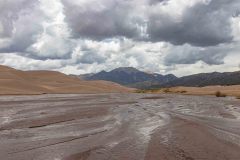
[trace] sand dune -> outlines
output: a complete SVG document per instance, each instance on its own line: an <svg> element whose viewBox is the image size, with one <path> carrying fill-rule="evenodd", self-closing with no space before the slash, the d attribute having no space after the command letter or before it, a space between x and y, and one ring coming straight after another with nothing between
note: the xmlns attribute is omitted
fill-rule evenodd
<svg viewBox="0 0 240 160"><path fill-rule="evenodd" d="M73 77L64 74L59 72L51 71L24 71L18 70L5 66L0 65L0 94L32 94L55 93L96 93L105 92L103 93L110 92L129 92L133 90L115 83L103 81L83 81Z"/></svg>

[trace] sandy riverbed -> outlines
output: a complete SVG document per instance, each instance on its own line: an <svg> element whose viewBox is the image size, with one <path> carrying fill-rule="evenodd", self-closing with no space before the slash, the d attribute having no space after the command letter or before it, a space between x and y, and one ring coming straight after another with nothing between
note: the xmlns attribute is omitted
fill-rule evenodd
<svg viewBox="0 0 240 160"><path fill-rule="evenodd" d="M223 98L217 98L213 96L160 95L138 94L85 94L83 95L73 94L71 95L49 95L27 96L4 96L0 97L0 151L1 159L6 160L198 160L202 159L207 160L240 160L240 101L234 98L229 97Z"/></svg>

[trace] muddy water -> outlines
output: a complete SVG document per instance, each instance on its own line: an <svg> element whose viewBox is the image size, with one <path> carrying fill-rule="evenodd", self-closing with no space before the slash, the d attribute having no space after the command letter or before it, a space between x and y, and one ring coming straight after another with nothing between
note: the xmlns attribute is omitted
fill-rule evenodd
<svg viewBox="0 0 240 160"><path fill-rule="evenodd" d="M159 95L135 94L92 94L76 95L52 95L30 96L8 96L0 97L0 159L3 160L203 160L240 160L240 101L230 97L224 98L219 98L208 96Z"/></svg>

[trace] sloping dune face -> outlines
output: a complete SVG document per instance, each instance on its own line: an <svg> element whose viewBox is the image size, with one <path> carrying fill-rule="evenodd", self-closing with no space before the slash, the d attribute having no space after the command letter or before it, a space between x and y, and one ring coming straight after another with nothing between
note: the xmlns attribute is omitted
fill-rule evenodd
<svg viewBox="0 0 240 160"><path fill-rule="evenodd" d="M83 81L73 77L64 74L59 72L51 71L22 71L18 70L8 67L0 65L0 94L33 94L56 93L85 93L118 92L130 92L133 90L111 82L101 81Z"/></svg>

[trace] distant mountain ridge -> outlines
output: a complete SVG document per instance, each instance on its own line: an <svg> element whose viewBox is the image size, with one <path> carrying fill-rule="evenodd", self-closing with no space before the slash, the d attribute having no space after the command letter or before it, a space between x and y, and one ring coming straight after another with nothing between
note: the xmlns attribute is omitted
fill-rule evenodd
<svg viewBox="0 0 240 160"><path fill-rule="evenodd" d="M219 72L207 73L193 74L195 75L186 76L173 80L173 81L162 84L150 86L153 88L164 87L187 86L185 87L202 87L206 86L223 85L239 85L240 83L240 71L235 71L237 72L225 72L221 73Z"/></svg>
<svg viewBox="0 0 240 160"><path fill-rule="evenodd" d="M108 72L104 71L94 74L90 74L80 75L79 77L85 80L103 80L115 82L120 84L123 85L131 87L139 88L144 89L142 88L147 88L153 85L163 84L171 81L177 79L177 77L171 74L167 75L163 75L155 73L152 74L137 70L136 68L130 67L120 67Z"/></svg>
<svg viewBox="0 0 240 160"><path fill-rule="evenodd" d="M104 71L94 74L87 74L78 76L82 79L87 80L103 80L115 82L126 86L142 89L150 89L168 87L184 86L189 87L199 87L219 85L239 85L240 83L240 71L232 72L225 72L221 73L219 72L207 73L203 73L197 74L181 77L179 78L172 74L164 75L159 74L155 73L148 73L141 71L138 70L132 67L120 67L108 72Z"/></svg>

